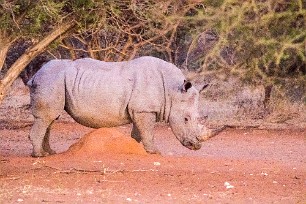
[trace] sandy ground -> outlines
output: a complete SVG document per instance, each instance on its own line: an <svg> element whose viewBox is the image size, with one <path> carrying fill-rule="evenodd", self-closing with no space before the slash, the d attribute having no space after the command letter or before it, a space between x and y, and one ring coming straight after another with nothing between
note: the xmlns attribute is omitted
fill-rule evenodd
<svg viewBox="0 0 306 204"><path fill-rule="evenodd" d="M287 130L227 129L217 136L203 143L201 150L197 151L188 150L180 144L167 126L159 125L155 128L156 144L163 155L149 155L143 152L142 145L136 144L128 135L132 127L126 126L115 128L114 135L108 136L103 129L88 135L96 135L88 140L79 140L83 135L94 130L74 123L58 123L54 124L51 134L51 145L59 154L43 158L33 158L29 156L31 152L31 145L27 137L31 126L23 125L3 124L0 130L0 203L285 203L306 203L306 145L305 140L306 130ZM66 153L62 153L77 141L83 141L75 146Z"/></svg>

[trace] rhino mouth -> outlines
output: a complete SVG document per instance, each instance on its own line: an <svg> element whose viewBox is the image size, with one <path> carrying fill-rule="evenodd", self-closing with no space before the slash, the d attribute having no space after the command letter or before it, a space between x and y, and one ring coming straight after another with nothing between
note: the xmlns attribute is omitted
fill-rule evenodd
<svg viewBox="0 0 306 204"><path fill-rule="evenodd" d="M184 146L191 150L199 150L201 147L201 143L199 142L193 142L189 140L185 140L182 142L183 146Z"/></svg>

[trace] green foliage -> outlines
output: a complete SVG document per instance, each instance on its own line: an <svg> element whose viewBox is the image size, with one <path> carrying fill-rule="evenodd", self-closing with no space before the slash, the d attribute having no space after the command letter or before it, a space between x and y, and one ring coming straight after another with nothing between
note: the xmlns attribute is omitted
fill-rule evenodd
<svg viewBox="0 0 306 204"><path fill-rule="evenodd" d="M202 66L197 69L202 71L214 69L222 69L239 75L244 79L251 82L267 84L275 83L291 77L300 77L304 84L306 81L305 55L306 31L306 11L302 1L268 0L225 0L223 1L214 1L214 5L207 1L202 1L205 5L205 11L204 15L197 15L193 16L193 23L202 20L206 20L207 24L196 29L196 31L213 29L219 34L219 39L214 48L196 60L202 61ZM222 54L225 48L231 48L232 52L228 55ZM228 62L227 58L234 59L232 64ZM191 30L195 30L192 25ZM191 26L186 23L185 26Z"/></svg>
<svg viewBox="0 0 306 204"><path fill-rule="evenodd" d="M70 49L70 53L81 51L92 57L104 60L125 60L133 58L138 55L153 55L167 60L181 66L201 72L212 71L223 71L237 75L249 82L266 84L277 83L289 78L298 78L305 82L306 67L305 69L306 18L305 1L301 0L288 1L284 0L223 0L181 1L171 0L161 1L95 0L1 0L0 7L0 29L6 33L10 38L19 37L38 39L60 22L70 20L76 20L80 28L68 37L71 45L61 42L53 43L52 51L57 45ZM211 42L204 37L207 32L216 37Z"/></svg>
<svg viewBox="0 0 306 204"><path fill-rule="evenodd" d="M0 6L0 27L2 31L6 33L8 37L13 38L19 37L30 38L39 38L43 33L47 32L62 19L65 14L62 11L63 6L66 4L61 1L45 0L18 0L8 1L2 0Z"/></svg>

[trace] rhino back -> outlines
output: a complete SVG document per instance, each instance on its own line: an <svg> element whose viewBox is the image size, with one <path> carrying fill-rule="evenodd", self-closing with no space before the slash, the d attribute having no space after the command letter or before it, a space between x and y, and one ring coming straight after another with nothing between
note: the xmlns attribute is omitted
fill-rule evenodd
<svg viewBox="0 0 306 204"><path fill-rule="evenodd" d="M73 62L72 66L67 68L65 74L66 103L65 106L66 111L78 122L84 125L97 128L100 127L110 127L125 124L130 122L130 118L127 111L127 107L132 90L133 80L132 73L125 69L124 68L123 63L109 63L91 59L81 59Z"/></svg>

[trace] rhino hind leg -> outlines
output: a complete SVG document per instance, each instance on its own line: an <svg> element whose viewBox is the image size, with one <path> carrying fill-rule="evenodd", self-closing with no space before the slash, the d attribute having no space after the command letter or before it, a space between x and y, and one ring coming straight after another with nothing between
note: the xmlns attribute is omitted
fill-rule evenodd
<svg viewBox="0 0 306 204"><path fill-rule="evenodd" d="M160 154L160 153L154 144L154 139L153 132L154 126L156 119L156 114L154 113L134 113L133 116L133 126L132 137L137 140L136 141L141 140L145 149L148 153L155 154Z"/></svg>
<svg viewBox="0 0 306 204"><path fill-rule="evenodd" d="M50 155L55 153L55 151L51 149L49 141L50 134L50 130L53 123L60 115L64 108L64 99L59 99L63 96L58 96L56 101L47 100L43 95L37 96L32 96L32 111L34 118L34 122L30 132L30 136L29 137L32 143L33 148L32 157L42 157Z"/></svg>
<svg viewBox="0 0 306 204"><path fill-rule="evenodd" d="M51 150L49 143L49 133L48 129L50 129L50 124L51 126L52 121L45 120L41 118L35 118L34 123L31 129L30 134L30 139L32 143L33 147L32 157L40 157L47 156L55 152L52 150Z"/></svg>
<svg viewBox="0 0 306 204"><path fill-rule="evenodd" d="M52 125L54 121L54 119L48 127L46 131L46 133L44 137L43 144L43 150L49 154L52 155L52 154L56 154L56 152L55 151L51 149L50 144L50 130Z"/></svg>
<svg viewBox="0 0 306 204"><path fill-rule="evenodd" d="M133 125L132 132L131 133L131 137L137 141L139 144L141 141L140 133L136 125Z"/></svg>
<svg viewBox="0 0 306 204"><path fill-rule="evenodd" d="M42 157L57 153L55 151L51 149L49 141L50 134L50 130L53 123L59 116L61 112L60 109L55 109L50 106L40 106L39 108L34 106L33 113L34 111L34 123L31 129L29 138L31 140L33 147L32 157Z"/></svg>

